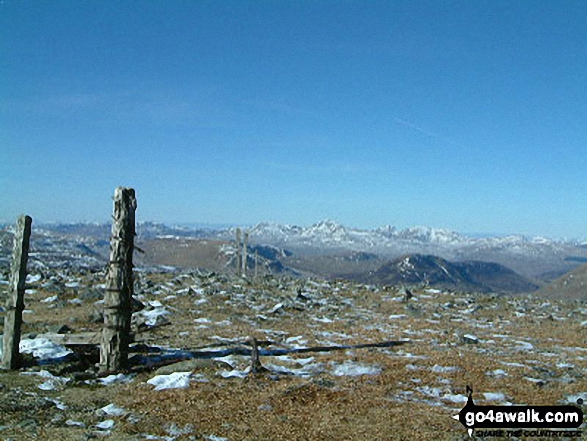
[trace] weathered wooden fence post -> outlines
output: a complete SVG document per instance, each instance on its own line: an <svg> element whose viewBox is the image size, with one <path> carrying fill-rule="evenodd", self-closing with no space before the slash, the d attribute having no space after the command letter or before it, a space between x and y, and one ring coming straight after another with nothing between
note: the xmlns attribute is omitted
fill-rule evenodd
<svg viewBox="0 0 587 441"><path fill-rule="evenodd" d="M249 236L249 232L245 230L243 237L242 258L242 275L246 277L247 261L247 244Z"/></svg>
<svg viewBox="0 0 587 441"><path fill-rule="evenodd" d="M120 371L126 367L130 340L130 330L132 311L131 303L133 292L133 258L135 227L135 212L137 204L134 189L119 187L115 189L112 231L110 246L110 259L108 267L104 300L104 323L101 341L100 354L100 372Z"/></svg>
<svg viewBox="0 0 587 441"><path fill-rule="evenodd" d="M25 284L27 273L27 265L30 242L32 218L28 216L22 215L18 219L14 236L13 251L13 256L8 293L6 303L6 309L4 326L2 362L2 367L6 369L19 369L21 362L19 347L22 324L22 313L24 309L24 302Z"/></svg>
<svg viewBox="0 0 587 441"><path fill-rule="evenodd" d="M241 260L242 259L241 254L241 230L240 228L236 228L236 272L237 276L241 276L241 269L242 265Z"/></svg>

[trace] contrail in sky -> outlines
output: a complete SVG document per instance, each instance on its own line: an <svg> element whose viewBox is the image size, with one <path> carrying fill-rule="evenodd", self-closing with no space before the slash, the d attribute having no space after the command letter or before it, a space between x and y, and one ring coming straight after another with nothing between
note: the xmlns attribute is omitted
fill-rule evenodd
<svg viewBox="0 0 587 441"><path fill-rule="evenodd" d="M468 147L438 133L432 132L421 127L415 124L405 120L396 117L394 120L395 123L403 125L412 129L420 132L428 136L447 142L460 147L467 148Z"/></svg>

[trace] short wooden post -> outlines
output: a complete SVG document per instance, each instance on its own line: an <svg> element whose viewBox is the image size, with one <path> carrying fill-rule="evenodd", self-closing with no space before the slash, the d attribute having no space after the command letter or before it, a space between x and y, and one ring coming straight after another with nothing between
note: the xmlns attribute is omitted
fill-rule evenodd
<svg viewBox="0 0 587 441"><path fill-rule="evenodd" d="M267 369L261 364L259 356L258 342L257 342L256 338L251 336L248 340L251 345L251 372L254 374L265 372Z"/></svg>
<svg viewBox="0 0 587 441"><path fill-rule="evenodd" d="M241 274L242 265L241 260L242 259L241 254L241 230L240 228L236 228L236 272L237 276L240 276Z"/></svg>
<svg viewBox="0 0 587 441"><path fill-rule="evenodd" d="M4 326L2 362L2 367L6 369L18 369L21 364L21 360L19 348L22 324L22 313L24 309L24 302L25 284L27 273L27 265L32 223L32 217L21 215L17 222L13 246L13 258L12 262L8 294L6 302L6 310Z"/></svg>
<svg viewBox="0 0 587 441"><path fill-rule="evenodd" d="M104 324L102 334L100 352L100 372L116 372L125 368L128 360L128 349L130 341L130 329L132 312L133 278L133 258L135 227L135 212L137 204L134 189L119 187L115 190L112 232L110 247L110 260L108 267L104 300Z"/></svg>

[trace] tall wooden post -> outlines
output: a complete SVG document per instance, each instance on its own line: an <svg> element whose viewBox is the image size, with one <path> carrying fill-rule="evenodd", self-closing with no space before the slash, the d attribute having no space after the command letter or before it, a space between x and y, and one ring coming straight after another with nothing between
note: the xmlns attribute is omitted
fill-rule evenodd
<svg viewBox="0 0 587 441"><path fill-rule="evenodd" d="M241 230L240 228L236 228L236 272L237 276L240 276L241 274L242 263L241 262L242 257L241 256Z"/></svg>
<svg viewBox="0 0 587 441"><path fill-rule="evenodd" d="M247 261L247 244L249 235L249 231L245 231L244 234L243 238L242 257L242 275L246 277Z"/></svg>
<svg viewBox="0 0 587 441"><path fill-rule="evenodd" d="M13 257L10 276L9 289L6 302L6 310L4 326L2 362L2 367L6 369L19 369L21 362L19 347L22 324L22 313L24 309L24 302L25 284L27 273L27 265L32 223L32 217L21 215L17 222L13 246Z"/></svg>
<svg viewBox="0 0 587 441"><path fill-rule="evenodd" d="M134 189L119 187L115 189L114 200L114 209L110 250L110 261L108 267L104 300L104 323L100 351L100 371L104 372L119 371L125 368L127 363L132 311L131 303L133 292L133 258L135 227L135 212L137 204Z"/></svg>

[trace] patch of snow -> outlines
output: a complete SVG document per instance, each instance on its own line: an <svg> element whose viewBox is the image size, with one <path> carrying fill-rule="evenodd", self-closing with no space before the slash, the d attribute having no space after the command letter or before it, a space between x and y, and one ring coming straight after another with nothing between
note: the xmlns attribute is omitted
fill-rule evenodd
<svg viewBox="0 0 587 441"><path fill-rule="evenodd" d="M283 303L277 303L270 311L269 309L269 313L273 314L277 312L283 308Z"/></svg>
<svg viewBox="0 0 587 441"><path fill-rule="evenodd" d="M219 372L218 374L224 378L246 378L248 374L250 371L250 367L246 368L248 369L242 370L234 369L230 371L224 370Z"/></svg>
<svg viewBox="0 0 587 441"><path fill-rule="evenodd" d="M580 403L581 402L582 402L584 406L587 402L587 390L586 392L575 394L565 396L564 400L564 403L569 404L575 405Z"/></svg>
<svg viewBox="0 0 587 441"><path fill-rule="evenodd" d="M265 367L273 372L284 374L289 374L298 376L303 377L308 377L320 373L324 371L323 364L321 363L310 363L312 364L307 364L302 367L298 369L289 369L284 367L284 366L272 364L266 364Z"/></svg>
<svg viewBox="0 0 587 441"><path fill-rule="evenodd" d="M150 311L143 310L136 314L140 314L143 315L146 319L145 324L148 326L155 326L157 322L157 318L160 316L163 316L168 314L171 313L164 308L160 308L158 307Z"/></svg>
<svg viewBox="0 0 587 441"><path fill-rule="evenodd" d="M211 320L207 318L201 317L203 318L200 318L194 319L194 322L197 323L211 323Z"/></svg>
<svg viewBox="0 0 587 441"><path fill-rule="evenodd" d="M41 280L41 275L38 274L34 275L28 274L25 281L26 284L30 284L35 283Z"/></svg>
<svg viewBox="0 0 587 441"><path fill-rule="evenodd" d="M22 372L21 375L37 375L47 380L39 385L38 388L45 391L55 390L70 380L69 378L55 376L46 370L42 370L37 372Z"/></svg>
<svg viewBox="0 0 587 441"><path fill-rule="evenodd" d="M221 437L214 435L209 435L204 437L206 441L231 441L227 438Z"/></svg>
<svg viewBox="0 0 587 441"><path fill-rule="evenodd" d="M313 317L313 320L322 323L333 323L334 321L326 317Z"/></svg>
<svg viewBox="0 0 587 441"><path fill-rule="evenodd" d="M155 390L159 390L179 388L185 388L189 387L190 378L191 372L175 372L168 375L158 375L154 377L147 381L148 384L155 386Z"/></svg>
<svg viewBox="0 0 587 441"><path fill-rule="evenodd" d="M506 366L519 367L529 367L525 365L520 363L514 362L508 362L502 361L499 363L506 365Z"/></svg>
<svg viewBox="0 0 587 441"><path fill-rule="evenodd" d="M44 360L63 357L73 352L70 350L45 338L37 338L33 339L21 339L19 346L19 350L21 353L30 354L42 360Z"/></svg>
<svg viewBox="0 0 587 441"><path fill-rule="evenodd" d="M496 393L488 392L484 392L483 394L486 401L505 401L505 396L502 392Z"/></svg>
<svg viewBox="0 0 587 441"><path fill-rule="evenodd" d="M524 377L524 379L531 382L536 384L539 383L544 383L544 380L536 378L530 377Z"/></svg>
<svg viewBox="0 0 587 441"><path fill-rule="evenodd" d="M435 364L432 368L432 372L437 373L451 373L460 370L458 367L450 366L446 367Z"/></svg>
<svg viewBox="0 0 587 441"><path fill-rule="evenodd" d="M96 413L100 416L106 416L104 415L113 416L122 416L124 415L128 412L122 408L117 406L114 404L110 404L96 411Z"/></svg>
<svg viewBox="0 0 587 441"><path fill-rule="evenodd" d="M126 375L121 373L119 374L115 374L102 378L98 380L101 384L106 385L121 383L127 383L131 382L134 378L134 375Z"/></svg>
<svg viewBox="0 0 587 441"><path fill-rule="evenodd" d="M110 419L109 419L96 424L96 426L97 428L103 430L109 430L113 428L115 423L114 420Z"/></svg>
<svg viewBox="0 0 587 441"><path fill-rule="evenodd" d="M178 424L172 423L166 428L166 432L170 435L175 437L183 435L187 435L193 432L194 430L193 425L191 424L187 424L182 428L177 425Z"/></svg>
<svg viewBox="0 0 587 441"><path fill-rule="evenodd" d="M495 370L486 372L486 375L491 376L495 378L502 378L508 375L509 374L505 371L501 369L497 369Z"/></svg>
<svg viewBox="0 0 587 441"><path fill-rule="evenodd" d="M300 364L305 365L310 363L316 359L314 357L300 358L293 358L287 355L284 355L280 356L274 357L281 361Z"/></svg>
<svg viewBox="0 0 587 441"><path fill-rule="evenodd" d="M532 350L535 348L534 347L531 343L523 341L514 341L520 345L518 346L513 349L520 351L525 351Z"/></svg>
<svg viewBox="0 0 587 441"><path fill-rule="evenodd" d="M467 396L460 394L446 394L441 397L441 399L453 402L454 403L462 403L467 402Z"/></svg>
<svg viewBox="0 0 587 441"><path fill-rule="evenodd" d="M54 403L58 410L67 410L68 407L62 402L60 400L52 398L44 398L48 401Z"/></svg>
<svg viewBox="0 0 587 441"><path fill-rule="evenodd" d="M349 376L372 375L377 375L381 373L381 368L376 366L372 366L351 362L353 361L347 361L341 364L333 366L335 367L331 371L333 375L338 376Z"/></svg>
<svg viewBox="0 0 587 441"><path fill-rule="evenodd" d="M299 335L301 336L289 337L285 340L286 344L290 345L294 348L297 348L304 347L305 344L307 344L307 341L303 336Z"/></svg>

